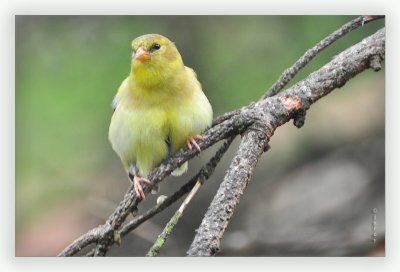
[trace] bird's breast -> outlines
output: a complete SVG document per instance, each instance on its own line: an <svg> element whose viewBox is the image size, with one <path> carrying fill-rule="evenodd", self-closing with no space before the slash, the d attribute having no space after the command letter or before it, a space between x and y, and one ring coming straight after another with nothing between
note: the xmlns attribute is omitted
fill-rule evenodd
<svg viewBox="0 0 400 272"><path fill-rule="evenodd" d="M121 104L116 110L112 118L109 130L109 138L113 148L123 161L129 162L133 162L137 161L137 158L152 157L157 160L166 156L168 151L165 141L168 133L166 122L166 115L165 111L158 109L132 109L124 107Z"/></svg>

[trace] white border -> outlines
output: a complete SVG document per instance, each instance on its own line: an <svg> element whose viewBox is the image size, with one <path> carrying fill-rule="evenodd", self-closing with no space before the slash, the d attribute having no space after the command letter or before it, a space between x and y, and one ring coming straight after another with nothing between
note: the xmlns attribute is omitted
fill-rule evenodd
<svg viewBox="0 0 400 272"><path fill-rule="evenodd" d="M189 1L177 0L170 1L156 0L145 1L123 0L104 1L94 0L72 0L58 1L42 0L38 1L18 0L4 0L0 2L1 8L1 83L0 115L1 121L1 144L0 149L1 157L0 172L2 176L1 199L1 264L5 271L82 271L96 269L103 271L108 270L129 269L136 270L141 269L149 271L160 270L178 270L203 271L210 268L214 270L235 267L239 270L252 269L271 271L364 271L400 271L399 244L399 232L400 228L398 211L400 195L400 180L398 166L399 158L400 90L398 82L399 38L400 15L397 8L397 2L393 0L333 1L280 0L272 2L247 0L246 1L216 0ZM386 79L386 171L386 239L386 258L214 258L205 260L201 258L161 258L156 259L134 258L111 258L99 259L77 258L14 258L15 217L14 176L15 113L14 102L14 16L17 14L128 14L264 14L272 15L281 14L294 15L313 14L385 14L387 30Z"/></svg>

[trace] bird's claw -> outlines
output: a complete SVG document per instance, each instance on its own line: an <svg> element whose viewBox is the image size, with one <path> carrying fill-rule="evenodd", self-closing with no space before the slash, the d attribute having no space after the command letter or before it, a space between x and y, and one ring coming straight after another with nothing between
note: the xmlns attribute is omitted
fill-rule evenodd
<svg viewBox="0 0 400 272"><path fill-rule="evenodd" d="M151 181L145 178L140 177L138 176L134 176L133 181L134 189L137 196L142 199L145 199L145 195L142 187L141 184L142 183L150 184L151 186L152 182Z"/></svg>
<svg viewBox="0 0 400 272"><path fill-rule="evenodd" d="M187 144L190 150L192 150L192 145L200 152L201 152L201 148L200 147L196 141L197 140L203 140L204 138L203 136L199 135L196 135L188 137L187 142Z"/></svg>

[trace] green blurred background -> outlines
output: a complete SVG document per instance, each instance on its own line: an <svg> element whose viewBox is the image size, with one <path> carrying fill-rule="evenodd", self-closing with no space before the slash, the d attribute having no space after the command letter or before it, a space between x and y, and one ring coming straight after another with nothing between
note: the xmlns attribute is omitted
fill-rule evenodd
<svg viewBox="0 0 400 272"><path fill-rule="evenodd" d="M67 244L90 228L103 222L116 205L129 185L119 159L112 150L107 138L108 128L112 112L110 105L119 85L129 72L132 39L145 33L158 33L166 36L176 43L186 65L194 69L213 107L215 116L245 105L260 98L281 73L319 40L356 16L16 16L16 255L28 256L55 255ZM265 179L268 175L268 170L283 173L295 164L311 159L315 153L351 142L357 142L372 135L384 135L384 72L366 71L352 80L341 90L320 101L309 111L305 127L299 130L288 124L278 130L271 143L272 149L260 163L254 178ZM384 21L380 20L353 31L317 56L291 83L292 84L329 61L333 56L384 26ZM205 211L218 185L217 181L199 197L204 203L201 211ZM212 155L212 150L204 152L190 167L195 170ZM215 175L216 180L221 179L233 153L234 147ZM171 255L184 253L188 245L177 242L182 252L170 250ZM193 224L195 228L201 220L202 212L198 212ZM193 237L194 228L190 228L186 239ZM153 223L161 228L166 220ZM171 181L176 188L183 182ZM253 197L245 194L243 202ZM190 178L191 172L182 179Z"/></svg>

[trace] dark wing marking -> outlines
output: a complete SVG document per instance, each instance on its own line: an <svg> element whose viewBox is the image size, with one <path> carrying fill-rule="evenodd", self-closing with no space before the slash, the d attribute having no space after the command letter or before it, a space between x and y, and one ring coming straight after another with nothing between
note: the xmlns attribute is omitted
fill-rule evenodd
<svg viewBox="0 0 400 272"><path fill-rule="evenodd" d="M165 140L164 140L167 145L168 149L168 154L170 155L172 152L172 145L171 140L169 134Z"/></svg>
<svg viewBox="0 0 400 272"><path fill-rule="evenodd" d="M112 102L112 106L111 104L113 111L114 113L119 103L119 98L116 96L115 96Z"/></svg>

